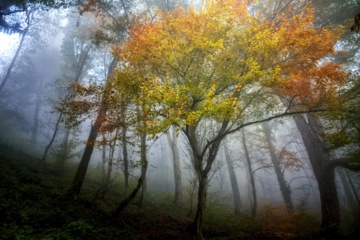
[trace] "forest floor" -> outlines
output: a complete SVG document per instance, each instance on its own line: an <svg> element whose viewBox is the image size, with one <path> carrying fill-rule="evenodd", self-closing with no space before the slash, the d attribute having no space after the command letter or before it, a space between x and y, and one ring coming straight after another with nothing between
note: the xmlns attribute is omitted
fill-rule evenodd
<svg viewBox="0 0 360 240"><path fill-rule="evenodd" d="M189 229L192 222L192 217L187 217L186 211L171 204L171 195L160 201L148 199L141 207L132 203L117 219L111 219L110 215L120 201L113 199L118 197L110 194L104 200L94 199L94 193L86 194L76 201L66 196L66 192L70 182L69 178L55 171L47 171L40 173L36 171L36 159L29 155L12 149L8 147L0 146L0 239L49 240L79 240L118 239L123 240L152 239L156 240L167 239L197 239ZM204 227L204 235L206 239L247 239L251 240L264 239L321 239L316 233L318 223L316 219L302 211L297 212L290 216L279 215L277 209L270 207L257 219L244 215L240 216L222 212L210 212ZM358 229L347 235L347 239L359 239Z"/></svg>

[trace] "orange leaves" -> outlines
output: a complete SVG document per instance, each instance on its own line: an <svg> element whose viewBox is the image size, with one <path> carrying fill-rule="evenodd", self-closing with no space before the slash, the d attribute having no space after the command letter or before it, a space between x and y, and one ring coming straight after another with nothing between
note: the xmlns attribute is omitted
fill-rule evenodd
<svg viewBox="0 0 360 240"><path fill-rule="evenodd" d="M283 14L277 15L274 21L260 21L256 18L257 14L249 14L247 1L225 0L227 1L209 1L199 10L191 7L187 10L179 8L171 12L159 12L155 22L136 25L130 32L130 37L120 46L114 48L114 52L118 57L121 63L117 71L117 80L115 85L121 93L130 95L137 104L147 104L146 116L151 116L152 125L161 129L172 123L176 123L181 126L198 123L201 119L213 119L217 121L239 119L255 113L257 108L270 111L277 106L280 101L269 95L295 99L293 103L309 107L317 106L322 102L330 100L336 90L335 86L343 82L346 77L337 64L324 64L326 56L335 52L333 47L341 33L340 29L316 29L314 23L314 15L310 7L306 7L298 14L290 9ZM246 108L252 108L249 112Z"/></svg>

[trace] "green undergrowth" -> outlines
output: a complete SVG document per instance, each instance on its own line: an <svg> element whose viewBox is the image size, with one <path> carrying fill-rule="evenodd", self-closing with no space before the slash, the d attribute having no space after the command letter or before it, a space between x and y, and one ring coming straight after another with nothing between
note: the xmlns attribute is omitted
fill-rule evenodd
<svg viewBox="0 0 360 240"><path fill-rule="evenodd" d="M142 206L139 207L137 198L118 219L111 219L110 215L124 195L122 188L123 184L120 177L111 183L104 199L98 199L94 197L99 187L99 179L96 167L90 168L80 199L76 201L66 195L74 173L75 165L70 165L61 170L55 165L48 165L45 171L37 172L37 165L39 160L23 152L4 146L0 146L0 239L49 240L82 240L119 239L123 240L168 239L197 239L189 228L194 217L195 210L189 213L189 200L185 198L179 207L172 204L173 194L169 192L163 192L149 191ZM319 223L304 211L297 211L290 215L284 214L282 208L269 206L261 210L257 219L243 214L235 214L214 195L209 194L209 206L206 213L204 231L205 239L247 239L251 240L262 239L317 239L314 234Z"/></svg>

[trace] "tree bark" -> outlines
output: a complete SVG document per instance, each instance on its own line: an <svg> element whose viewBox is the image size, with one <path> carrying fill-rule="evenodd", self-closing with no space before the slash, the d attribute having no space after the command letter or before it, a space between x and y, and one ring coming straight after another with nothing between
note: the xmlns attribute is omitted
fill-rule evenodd
<svg viewBox="0 0 360 240"><path fill-rule="evenodd" d="M266 123L263 123L263 129L268 146L271 159L277 178L279 185L288 213L290 213L294 211L293 203L291 197L291 191L290 187L285 179L284 173L281 169L280 162L276 154L276 148L273 143L271 137L271 131L270 126L268 122L264 122Z"/></svg>
<svg viewBox="0 0 360 240"><path fill-rule="evenodd" d="M316 135L315 131L316 127L312 120L315 120L310 114L306 114L310 124L305 121L304 116L298 116L294 118L295 123L301 135L308 154L310 163L312 167L316 180L317 180L320 197L322 217L321 226L322 231L325 237L335 237L339 234L340 214L339 204L335 180L334 164L331 164L330 156L323 145L321 139Z"/></svg>
<svg viewBox="0 0 360 240"><path fill-rule="evenodd" d="M232 163L227 143L226 141L224 144L224 148L226 163L228 168L229 174L230 179L232 188L234 204L234 210L235 214L237 214L241 213L242 206L241 201L240 193L237 180L236 174L234 169L233 162Z"/></svg>
<svg viewBox="0 0 360 240"><path fill-rule="evenodd" d="M181 169L179 155L178 147L177 142L177 138L175 128L173 128L172 131L172 137L171 137L169 132L167 132L167 138L172 152L173 160L174 172L175 192L173 203L173 204L177 205L181 205L182 201L182 186Z"/></svg>

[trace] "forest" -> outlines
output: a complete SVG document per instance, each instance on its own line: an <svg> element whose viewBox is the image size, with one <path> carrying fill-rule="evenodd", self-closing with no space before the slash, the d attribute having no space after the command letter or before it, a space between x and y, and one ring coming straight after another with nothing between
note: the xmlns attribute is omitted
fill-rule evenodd
<svg viewBox="0 0 360 240"><path fill-rule="evenodd" d="M143 239L295 239L299 240L314 239L359 239L360 235L360 35L360 0L0 0L0 239L34 240Z"/></svg>

